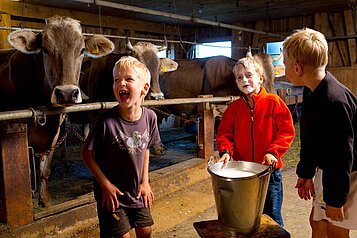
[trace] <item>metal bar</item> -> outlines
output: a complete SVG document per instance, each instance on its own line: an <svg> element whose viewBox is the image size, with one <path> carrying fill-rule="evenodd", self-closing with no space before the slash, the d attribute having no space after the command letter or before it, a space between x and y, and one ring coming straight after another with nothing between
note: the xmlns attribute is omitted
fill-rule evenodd
<svg viewBox="0 0 357 238"><path fill-rule="evenodd" d="M249 32L258 34L262 34L270 36L278 37L279 38L284 38L281 35L253 29L226 24L224 23L205 20L189 16L185 16L176 14L163 12L154 10L137 7L133 6L110 2L99 0L72 0L74 1L98 5L98 6L102 6L130 11L159 16L162 16L175 19L209 25L232 29L239 30L246 32Z"/></svg>
<svg viewBox="0 0 357 238"><path fill-rule="evenodd" d="M179 98L175 99L153 100L147 100L142 103L143 106L153 106L168 105L187 104L204 103L202 102L216 103L231 102L238 98L237 96L228 96L226 97L199 98ZM51 108L46 110L46 115L52 115L65 113L78 112L112 108L118 104L117 102L96 102L94 103L80 104L62 108ZM34 117L38 114L42 114L42 111L38 111L32 108L28 108L30 109L0 112L0 121L12 120L17 119L22 119Z"/></svg>

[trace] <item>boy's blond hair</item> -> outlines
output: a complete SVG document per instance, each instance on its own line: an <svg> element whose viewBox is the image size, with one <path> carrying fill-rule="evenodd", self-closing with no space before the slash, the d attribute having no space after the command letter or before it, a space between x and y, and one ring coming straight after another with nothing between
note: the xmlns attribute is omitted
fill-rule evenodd
<svg viewBox="0 0 357 238"><path fill-rule="evenodd" d="M116 62L114 67L113 70L113 77L116 69L121 68L125 68L134 67L138 72L140 79L143 80L144 83L148 83L150 87L150 82L151 76L150 72L145 65L145 64L142 63L137 59L131 56L123 56Z"/></svg>
<svg viewBox="0 0 357 238"><path fill-rule="evenodd" d="M283 44L284 52L286 57L291 60L295 60L296 62L300 63L306 67L310 67L312 70L319 69L324 69L328 62L328 45L324 35L320 32L307 28L296 30L293 34L286 38Z"/></svg>
<svg viewBox="0 0 357 238"><path fill-rule="evenodd" d="M261 59L260 58L256 56L249 55L245 57L238 60L233 69L233 72L235 76L237 73L238 65L240 64L244 66L245 68L249 67L253 67L258 75L260 76L264 74L264 72Z"/></svg>

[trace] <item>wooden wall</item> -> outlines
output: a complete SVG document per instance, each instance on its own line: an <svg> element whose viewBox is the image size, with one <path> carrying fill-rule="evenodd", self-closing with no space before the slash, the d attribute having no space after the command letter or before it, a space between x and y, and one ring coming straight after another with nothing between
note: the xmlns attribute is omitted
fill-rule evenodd
<svg viewBox="0 0 357 238"><path fill-rule="evenodd" d="M267 42L282 41L296 29L307 27L317 30L325 34L328 41L329 49L329 60L327 68L332 73L356 95L357 95L357 47L357 19L352 10L347 10L342 12L324 13L299 17L283 19L273 20L267 22L259 21L255 23L255 26L251 24L244 26L259 30L263 30L272 33L280 34L283 38L275 38L264 35L257 34L253 34L245 32L241 33L236 31L232 33L232 41L234 46L241 46L249 44L253 47L261 48L265 46ZM239 58L245 55L240 51L238 51L233 53L233 58ZM244 36L239 38L239 34ZM349 38L345 36L350 36Z"/></svg>

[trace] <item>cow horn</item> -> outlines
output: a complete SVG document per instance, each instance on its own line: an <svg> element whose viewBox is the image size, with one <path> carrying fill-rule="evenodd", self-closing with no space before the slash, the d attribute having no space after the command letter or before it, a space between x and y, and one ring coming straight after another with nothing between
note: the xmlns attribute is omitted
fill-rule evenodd
<svg viewBox="0 0 357 238"><path fill-rule="evenodd" d="M252 57L251 46L248 46L248 50L246 56L247 57Z"/></svg>
<svg viewBox="0 0 357 238"><path fill-rule="evenodd" d="M168 44L167 41L166 35L164 35L164 46L159 47L158 50L159 52L167 49Z"/></svg>
<svg viewBox="0 0 357 238"><path fill-rule="evenodd" d="M133 47L131 43L127 34L126 33L125 44L126 42L125 46L127 50L132 51L133 49Z"/></svg>

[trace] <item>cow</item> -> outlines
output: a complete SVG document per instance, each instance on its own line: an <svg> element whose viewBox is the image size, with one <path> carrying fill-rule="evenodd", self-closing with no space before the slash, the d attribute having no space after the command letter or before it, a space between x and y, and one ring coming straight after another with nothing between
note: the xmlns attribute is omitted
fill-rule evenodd
<svg viewBox="0 0 357 238"><path fill-rule="evenodd" d="M164 94L165 98L171 99L176 98L193 98L199 95L212 95L216 97L223 96L238 96L240 93L235 81L235 77L233 73L233 68L237 61L235 59L224 56L212 56L214 57L191 59L176 60L178 67L176 71L164 73L161 75L159 80L161 89ZM263 64L265 78L263 85L267 90L269 92L276 93L273 82L274 82L275 72L272 64L273 60L271 56L267 54L257 54L253 57L258 57ZM181 105L173 105L165 108L169 110L168 113L172 113L179 116L183 114L189 115L193 115L197 114L197 105L193 104L183 104ZM225 105L216 105L215 109L215 117L221 117L226 107Z"/></svg>
<svg viewBox="0 0 357 238"><path fill-rule="evenodd" d="M25 108L50 107L64 107L79 103L86 97L79 88L79 78L81 70L82 61L85 55L89 57L102 57L114 51L114 44L108 39L102 36L96 35L86 38L82 33L80 22L69 17L63 16L54 16L45 20L46 24L40 34L26 29L14 31L8 35L8 40L14 49L1 50L0 79L0 111L16 110ZM64 119L63 115L48 116L46 122L43 126L37 126L28 121L28 142L41 157L40 164L40 176L39 203L45 207L50 205L51 198L48 189L48 178L51 170L50 165L53 151L48 151L56 142L58 137L61 123Z"/></svg>
<svg viewBox="0 0 357 238"><path fill-rule="evenodd" d="M147 42L139 42L132 46L128 38L126 38L126 53L118 53L114 52L98 59L94 59L84 60L82 66L82 74L80 80L80 87L88 97L87 102L101 102L116 101L113 91L113 71L114 65L122 56L127 55L133 56L146 65L151 74L150 90L148 94L148 98L153 99L163 99L164 96L159 87L159 74L176 70L177 66L176 62L168 58L159 58L157 54L163 47L157 48L154 44ZM74 122L85 124L84 136L86 137L89 132L88 127L88 123L93 123L98 113L98 112L83 113L72 116ZM89 121L87 120L89 116Z"/></svg>

